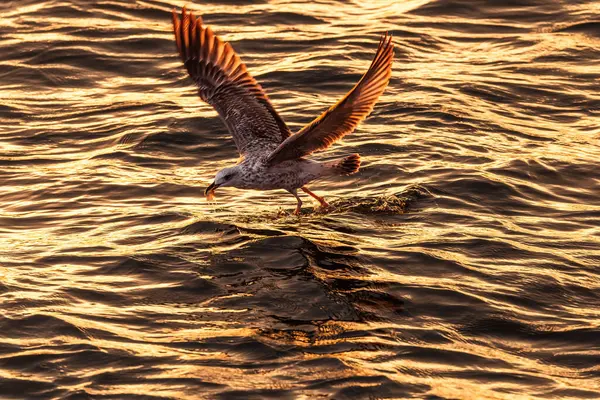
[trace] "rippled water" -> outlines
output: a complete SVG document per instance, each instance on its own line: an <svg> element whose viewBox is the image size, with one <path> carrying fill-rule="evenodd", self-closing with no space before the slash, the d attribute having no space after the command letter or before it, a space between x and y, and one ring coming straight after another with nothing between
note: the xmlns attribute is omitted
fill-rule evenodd
<svg viewBox="0 0 600 400"><path fill-rule="evenodd" d="M236 162L237 155L229 134L212 109L200 101L175 52L168 12L184 1L22 1L0 2L0 398L351 398L600 398L600 144L600 5L594 1L511 1L431 0L356 2L213 1L187 5L238 51L294 132L351 88L368 66L382 31L394 33L396 50L393 78L371 117L340 144L316 157L323 160L358 151L364 160L360 174L310 185L336 206L327 214L314 212L307 197L301 219L289 214L296 202L288 193L219 190L218 205L208 204L201 194L218 169Z"/></svg>

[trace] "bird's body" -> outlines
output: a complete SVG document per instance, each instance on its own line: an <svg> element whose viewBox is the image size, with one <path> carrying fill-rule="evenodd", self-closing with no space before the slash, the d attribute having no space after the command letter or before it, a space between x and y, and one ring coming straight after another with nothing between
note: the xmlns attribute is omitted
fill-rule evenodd
<svg viewBox="0 0 600 400"><path fill-rule="evenodd" d="M205 192L209 200L213 198L216 187L230 186L242 189L268 190L283 189L294 195L298 202L296 213L300 213L301 201L296 190L301 189L320 202L321 206L327 206L325 200L311 192L306 186L311 181L328 176L353 174L359 170L360 158L357 153L332 162L318 162L305 158L313 152L326 148L352 130L369 114L378 98L387 85L390 77L393 47L387 35L382 39L372 65L357 85L336 104L296 134L292 134L283 120L276 112L262 88L250 74L230 45L220 40L209 27L204 26L201 19L195 17L183 8L181 20L173 11L173 24L178 51L190 76L197 85L199 95L204 101L213 106L229 129L242 159L235 166L223 169L217 173L214 181Z"/></svg>
<svg viewBox="0 0 600 400"><path fill-rule="evenodd" d="M268 165L264 159L256 158L244 159L239 165L240 169L240 176L239 183L234 186L240 189L266 190L283 189L290 191L301 187L316 179L326 176L329 170L326 164L307 159L286 161L282 163L272 166Z"/></svg>

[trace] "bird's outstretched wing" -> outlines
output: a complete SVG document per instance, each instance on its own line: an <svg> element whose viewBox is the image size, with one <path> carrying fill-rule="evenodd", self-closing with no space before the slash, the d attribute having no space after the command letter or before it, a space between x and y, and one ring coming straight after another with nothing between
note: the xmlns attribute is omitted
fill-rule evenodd
<svg viewBox="0 0 600 400"><path fill-rule="evenodd" d="M274 109L266 94L254 78L248 73L247 69L229 43L223 41L213 33L210 27L204 26L201 18L197 18L183 7L180 19L173 9L173 27L178 50L187 70L199 89L199 94L202 99L214 107L224 121L234 140L240 154L245 155L269 152L291 135L288 127Z"/></svg>
<svg viewBox="0 0 600 400"><path fill-rule="evenodd" d="M331 107L309 124L296 133L285 140L268 156L268 162L274 164L289 160L296 159L307 155L315 151L327 148L345 135L353 131L360 122L369 115L378 99L388 84L391 74L391 66L393 58L393 45L390 37L386 34L382 38L375 56L368 71L363 75L361 79L338 103Z"/></svg>

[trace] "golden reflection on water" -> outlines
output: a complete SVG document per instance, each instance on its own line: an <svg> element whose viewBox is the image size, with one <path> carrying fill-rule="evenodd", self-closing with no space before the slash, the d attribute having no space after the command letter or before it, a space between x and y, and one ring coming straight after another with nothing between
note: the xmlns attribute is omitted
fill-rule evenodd
<svg viewBox="0 0 600 400"><path fill-rule="evenodd" d="M54 319L33 330L2 336L1 344L16 347L0 357L56 355L65 359L60 375L82 379L63 388L86 391L90 396L155 393L176 398L199 398L197 387L185 380L165 384L161 379L190 378L240 389L290 389L307 396L328 395L356 377L382 377L399 385L428 387L426 395L463 399L558 398L541 387L600 391L600 383L585 377L598 369L551 361L554 355L597 357L599 353L574 339L541 340L520 332L465 333L451 306L474 314L506 315L538 334L600 327L600 312L576 292L598 293L600 282L593 267L600 256L596 178L575 178L600 157L600 118L594 106L600 98L590 83L599 72L596 61L563 56L573 50L599 49L598 36L575 32L557 32L552 22L501 21L499 17L431 15L421 9L436 2L421 0L335 3L190 4L226 40L243 50L242 56L292 128L297 129L337 100L366 68L382 31L393 31L397 50L393 79L370 120L324 156L340 155L354 148L365 148L363 175L317 184L315 191L331 199L399 193L411 185L439 188L435 196L403 217L335 213L324 215L307 211L301 219L277 212L292 207L294 200L285 194L219 189L216 205L204 202L201 193L216 171L235 162L237 156L213 110L198 99L168 41L172 41L167 11L188 2L136 2L136 7L155 10L147 18L128 3L110 10L95 4L93 17L40 16L52 1L5 9L0 26L12 32L0 40L7 50L24 43L32 51L0 60L3 106L22 115L18 120L0 117L0 159L6 166L0 188L0 305L8 328L32 316L50 316L65 324L68 334L53 332ZM90 364L74 369L60 345L88 346L105 355L121 354L135 361ZM294 272L316 286L306 289L286 275L266 282L277 265L264 266L281 251L281 265L305 256L308 265ZM240 15L269 15L278 12L318 18L317 22L286 24L264 18L258 23L240 23ZM54 382L53 374L1 366L0 378ZM322 265L314 249L274 241L271 247L252 247L278 235L302 238L333 258ZM404 314L387 303L350 297L366 290L402 299ZM557 283L561 293L546 303L536 286L542 279ZM139 377L139 382L89 383L103 373ZM598 12L598 3L560 5L576 15ZM214 283L220 290L206 299L203 286L186 290L186 283ZM303 384L320 376L333 381L332 385L307 389ZM206 139L206 143L177 142L178 131ZM259 344L281 352L279 358L262 360ZM301 291L338 300L320 304ZM157 44L151 50L142 42L131 49L126 42L140 39ZM478 182L489 184L489 198L475 191ZM195 223L211 223L212 228L185 233ZM226 268L241 268L240 280L229 279ZM263 39L283 45L282 50L260 47ZM319 366L322 357L338 360L336 367ZM447 316L429 308L436 302L450 310ZM287 308L296 307L299 321L290 322ZM358 312L362 309L381 313L370 320ZM349 316L336 314L339 304L348 304ZM330 319L310 318L312 306ZM44 24L30 30L23 16ZM528 384L529 378L549 379L552 383ZM377 386L382 382L362 380L356 386ZM148 374L137 371L147 363L156 370ZM53 53L66 48L76 60ZM142 263L157 255L164 257L148 266ZM472 184L444 186L472 179ZM425 261L410 260L413 252Z"/></svg>

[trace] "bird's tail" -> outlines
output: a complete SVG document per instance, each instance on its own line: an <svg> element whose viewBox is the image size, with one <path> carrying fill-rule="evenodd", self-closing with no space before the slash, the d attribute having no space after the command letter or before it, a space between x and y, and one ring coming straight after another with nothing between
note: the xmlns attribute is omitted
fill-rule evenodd
<svg viewBox="0 0 600 400"><path fill-rule="evenodd" d="M326 164L327 166L337 173L343 175L350 175L355 173L359 170L361 162L359 154L352 154L344 158L336 160Z"/></svg>

